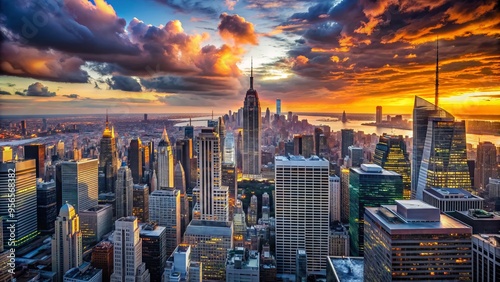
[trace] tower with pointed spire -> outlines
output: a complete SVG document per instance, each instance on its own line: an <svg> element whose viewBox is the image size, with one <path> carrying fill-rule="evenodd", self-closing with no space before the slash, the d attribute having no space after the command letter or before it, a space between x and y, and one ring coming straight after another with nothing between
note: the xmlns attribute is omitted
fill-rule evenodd
<svg viewBox="0 0 500 282"><path fill-rule="evenodd" d="M118 164L118 157L116 141L115 135L113 127L110 127L107 110L106 113L106 120L105 127L100 143L99 166L99 171L104 174L105 179L104 183L104 187L99 187L99 193L115 193L115 184L117 176Z"/></svg>
<svg viewBox="0 0 500 282"><path fill-rule="evenodd" d="M157 173L158 179L157 185L158 185L157 189L163 189L169 187L171 188L174 187L174 168L172 147L165 127L162 134L161 140L158 145L158 169Z"/></svg>
<svg viewBox="0 0 500 282"><path fill-rule="evenodd" d="M242 156L243 176L249 178L260 178L261 172L261 109L258 94L253 85L253 61L252 59L250 82L250 87L246 94L243 109L243 148Z"/></svg>

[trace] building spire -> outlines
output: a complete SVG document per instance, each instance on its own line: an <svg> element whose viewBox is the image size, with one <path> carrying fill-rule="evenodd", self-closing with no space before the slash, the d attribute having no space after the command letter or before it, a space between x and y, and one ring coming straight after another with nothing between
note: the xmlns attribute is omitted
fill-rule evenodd
<svg viewBox="0 0 500 282"><path fill-rule="evenodd" d="M439 56L438 39L438 35L436 38L436 65L435 84L435 104L436 110L438 109L439 105L439 95L438 91L439 81L438 83L439 75Z"/></svg>
<svg viewBox="0 0 500 282"><path fill-rule="evenodd" d="M106 109L106 127L107 129L109 125L108 114L108 109Z"/></svg>
<svg viewBox="0 0 500 282"><path fill-rule="evenodd" d="M165 141L168 144L170 144L169 138L166 130L166 128L165 126L162 134L161 140Z"/></svg>
<svg viewBox="0 0 500 282"><path fill-rule="evenodd" d="M253 89L253 57L251 57L251 69L250 84L250 89Z"/></svg>

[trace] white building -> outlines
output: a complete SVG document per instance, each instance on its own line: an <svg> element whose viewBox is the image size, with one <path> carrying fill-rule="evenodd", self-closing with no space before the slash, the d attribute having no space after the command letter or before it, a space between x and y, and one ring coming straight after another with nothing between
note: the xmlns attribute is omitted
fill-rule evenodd
<svg viewBox="0 0 500 282"><path fill-rule="evenodd" d="M57 278L59 281L63 280L64 274L69 270L82 264L82 235L80 231L80 225L79 218L73 206L67 203L61 207L61 209L55 223L55 233L52 238L52 271L56 273Z"/></svg>
<svg viewBox="0 0 500 282"><path fill-rule="evenodd" d="M227 132L226 137L225 135L224 150L224 163L226 164L230 164L234 165L235 163L235 144L234 133L232 132Z"/></svg>
<svg viewBox="0 0 500 282"><path fill-rule="evenodd" d="M307 254L307 272L313 274L325 274L326 264L325 257L328 256L329 248L329 164L328 160L315 156L306 159L301 156L276 156L275 161L275 187L276 245L276 255L278 274L295 274L296 254L297 249L305 250Z"/></svg>
<svg viewBox="0 0 500 282"><path fill-rule="evenodd" d="M166 190L157 190L151 193L149 200L149 220L157 223L158 225L166 227L166 232L167 242L166 246L168 255L173 252L173 251L181 241L181 232L180 199L180 194L179 190L173 189Z"/></svg>
<svg viewBox="0 0 500 282"><path fill-rule="evenodd" d="M221 159L220 142L218 134L211 129L203 129L198 136L198 182L197 189L193 193L197 194L198 203L200 214L200 219L205 220L229 221L228 196L228 186L221 186Z"/></svg>
<svg viewBox="0 0 500 282"><path fill-rule="evenodd" d="M74 207L77 213L84 210L94 207L98 205L98 159L82 159L78 161L67 161L61 163L61 174L62 196L62 203L68 202L70 204Z"/></svg>
<svg viewBox="0 0 500 282"><path fill-rule="evenodd" d="M140 237L140 229L138 223L137 218L133 216L119 218L115 223L115 229L113 241L114 243L114 271L111 277L110 281L115 282L126 282L130 281L141 282L150 282L150 274L142 260L142 241Z"/></svg>
<svg viewBox="0 0 500 282"><path fill-rule="evenodd" d="M452 188L432 188L428 189L423 189L423 201L433 206L439 208L443 212L463 211L467 211L470 209L482 209L483 205L484 199L477 196L473 195L469 192L462 189Z"/></svg>
<svg viewBox="0 0 500 282"><path fill-rule="evenodd" d="M154 187L160 189L170 187L174 187L174 167L172 147L168 136L165 127L162 135L161 140L158 144L158 156L157 160L158 164L158 169L157 174L158 178L157 187ZM154 191L154 189L151 190Z"/></svg>
<svg viewBox="0 0 500 282"><path fill-rule="evenodd" d="M133 189L134 185L133 180L132 173L131 169L127 166L126 162L123 162L117 173L117 178L115 186L116 206L116 218L132 216L133 208Z"/></svg>
<svg viewBox="0 0 500 282"><path fill-rule="evenodd" d="M330 222L336 221L340 221L341 219L341 184L340 177L336 176L337 175L333 175L329 177L330 202Z"/></svg>

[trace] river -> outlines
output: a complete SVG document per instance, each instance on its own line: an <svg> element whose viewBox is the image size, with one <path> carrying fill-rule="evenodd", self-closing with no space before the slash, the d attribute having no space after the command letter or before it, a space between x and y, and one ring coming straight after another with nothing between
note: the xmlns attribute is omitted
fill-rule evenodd
<svg viewBox="0 0 500 282"><path fill-rule="evenodd" d="M338 131L342 129L353 129L356 131L362 131L368 134L376 133L378 135L382 135L383 133L387 133L412 137L412 130L408 130L384 128L374 126L362 125L362 123L368 123L376 121L360 120L350 120L346 123L342 123L341 121L335 121L328 117L300 115L299 120L307 119L310 124L317 125L329 125L332 131ZM476 146L479 142L490 141L498 147L500 147L500 136L471 134L467 133L467 142ZM207 126L207 120L212 118L211 116L192 118L192 125L196 127L199 126ZM175 126L186 126L190 119L179 119L179 123L175 124ZM318 121L321 120L325 120L329 119L332 121Z"/></svg>

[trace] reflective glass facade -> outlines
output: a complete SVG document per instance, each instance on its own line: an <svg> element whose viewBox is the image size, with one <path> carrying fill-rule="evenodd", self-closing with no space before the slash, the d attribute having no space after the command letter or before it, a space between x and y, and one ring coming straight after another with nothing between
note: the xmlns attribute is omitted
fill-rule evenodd
<svg viewBox="0 0 500 282"><path fill-rule="evenodd" d="M404 199L410 199L411 189L411 169L409 156L403 136L393 136L385 134L379 138L379 142L376 146L374 159L373 162L387 170L393 171L399 173L403 179L403 193Z"/></svg>
<svg viewBox="0 0 500 282"><path fill-rule="evenodd" d="M403 198L403 184L401 175L391 171L383 170L380 172L367 172L360 168L351 168L349 180L350 200L350 208L349 225L351 256L363 256L364 250L364 228L363 226L365 207L376 207L389 204L395 204L394 200Z"/></svg>

